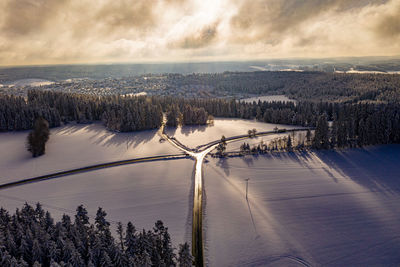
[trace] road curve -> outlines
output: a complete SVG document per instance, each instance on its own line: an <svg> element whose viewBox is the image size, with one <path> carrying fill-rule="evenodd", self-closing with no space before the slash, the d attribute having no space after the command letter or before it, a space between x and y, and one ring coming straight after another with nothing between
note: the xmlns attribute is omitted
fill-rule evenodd
<svg viewBox="0 0 400 267"><path fill-rule="evenodd" d="M70 170L57 172L40 176L34 177L29 178L7 183L0 184L0 190L12 187L23 185L29 183L37 182L45 180L50 179L56 178L64 176L77 174L85 172L108 168L137 163L143 162L147 162L165 160L170 160L187 158L188 156L184 154L174 154L172 155L164 155L148 157L130 159L99 164L78 168Z"/></svg>

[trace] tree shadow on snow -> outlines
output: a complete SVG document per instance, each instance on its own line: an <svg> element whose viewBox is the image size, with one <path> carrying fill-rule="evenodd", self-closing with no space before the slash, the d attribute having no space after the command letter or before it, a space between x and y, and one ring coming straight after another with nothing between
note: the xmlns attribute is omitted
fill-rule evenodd
<svg viewBox="0 0 400 267"><path fill-rule="evenodd" d="M66 135L75 133L79 131L85 132L85 133L90 135L90 139L93 144L100 145L107 147L112 146L119 146L125 144L127 148L134 148L141 144L145 144L154 138L157 133L157 129L153 130L148 130L133 132L115 132L105 129L102 125L98 123L86 124L77 124L73 123L56 129L52 132L53 134Z"/></svg>
<svg viewBox="0 0 400 267"><path fill-rule="evenodd" d="M181 133L187 136L195 132L204 132L208 126L209 125L194 125L192 126L182 126L181 129Z"/></svg>
<svg viewBox="0 0 400 267"><path fill-rule="evenodd" d="M400 194L400 145L383 145L381 146L375 146L362 149L350 149L339 151L319 151L314 153L327 165L342 174L342 175L351 179L357 183L370 190L380 192L384 194Z"/></svg>

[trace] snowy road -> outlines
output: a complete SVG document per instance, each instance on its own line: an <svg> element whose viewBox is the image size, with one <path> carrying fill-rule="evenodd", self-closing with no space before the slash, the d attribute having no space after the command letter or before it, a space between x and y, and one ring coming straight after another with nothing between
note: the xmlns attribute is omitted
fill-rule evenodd
<svg viewBox="0 0 400 267"><path fill-rule="evenodd" d="M187 147L174 138L169 137L164 131L164 125L160 129L159 134L173 145L195 159L194 180L193 214L192 229L192 253L195 259L195 266L204 266L204 254L203 231L203 220L202 216L203 212L203 188L202 184L203 180L203 174L202 167L205 157L220 144L220 140L218 140L196 147L196 149L191 149ZM250 138L249 135L240 135L226 138L226 142L233 142ZM257 137L274 134L278 133L275 131L269 131L261 132L255 135ZM300 129L293 129L285 131L286 132L304 131L305 127Z"/></svg>
<svg viewBox="0 0 400 267"><path fill-rule="evenodd" d="M131 164L143 162L147 162L163 160L170 160L186 158L185 154L178 154L174 155L164 155L149 157L131 159L112 162L93 165L79 168L70 170L57 172L45 175L24 179L7 183L0 184L0 190L12 187L19 186L29 183L37 182L41 181L60 177L64 176L77 174L90 171L101 169L114 167Z"/></svg>

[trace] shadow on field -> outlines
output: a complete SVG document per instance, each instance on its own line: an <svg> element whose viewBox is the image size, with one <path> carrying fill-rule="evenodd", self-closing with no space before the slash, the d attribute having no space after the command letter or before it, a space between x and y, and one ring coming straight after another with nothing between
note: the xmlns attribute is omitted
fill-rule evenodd
<svg viewBox="0 0 400 267"><path fill-rule="evenodd" d="M321 151L315 153L326 165L359 184L368 189L386 194L396 194L400 193L400 145L386 145L382 146L376 146L363 149L351 149L340 151Z"/></svg>
<svg viewBox="0 0 400 267"><path fill-rule="evenodd" d="M400 194L400 145L382 145L380 146L373 146L365 148L359 148L340 150L312 151L308 152L267 153L262 155L241 157L246 164L248 168L251 169L254 161L260 158L283 161L288 163L295 162L301 166L308 169L311 173L318 175L318 171L322 169L334 182L338 183L341 176L347 179L351 179L358 184L371 191L378 192L385 194ZM218 165L224 169L225 173L229 173L229 165L226 161Z"/></svg>
<svg viewBox="0 0 400 267"><path fill-rule="evenodd" d="M181 133L185 135L186 136L195 132L203 132L205 131L207 127L211 127L212 126L204 125L194 125L192 126L182 126L181 129Z"/></svg>
<svg viewBox="0 0 400 267"><path fill-rule="evenodd" d="M75 124L68 124L64 126L59 128L55 128L52 132L53 134L66 135L76 133L79 131L90 135L90 138L93 144L100 145L107 147L112 146L118 146L126 143L127 150L129 148L134 148L141 144L147 143L154 138L157 133L157 130L149 130L133 132L115 132L107 130L104 126L99 123L85 124Z"/></svg>

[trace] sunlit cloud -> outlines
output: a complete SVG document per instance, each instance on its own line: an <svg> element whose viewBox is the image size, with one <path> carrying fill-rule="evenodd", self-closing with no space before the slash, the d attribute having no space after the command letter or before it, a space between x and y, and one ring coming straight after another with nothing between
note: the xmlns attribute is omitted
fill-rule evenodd
<svg viewBox="0 0 400 267"><path fill-rule="evenodd" d="M213 60L258 59L300 57L322 57L396 55L400 55L400 4L398 0L358 0L354 1L338 0L321 1L317 0L298 1L294 0L170 0L166 1L158 0L58 0L2 0L0 4L0 65L78 63Z"/></svg>

